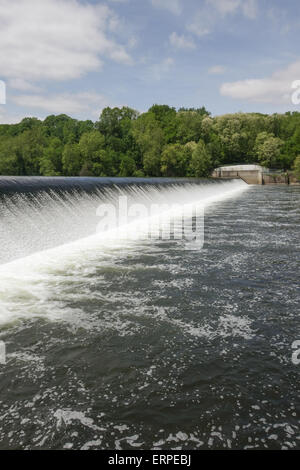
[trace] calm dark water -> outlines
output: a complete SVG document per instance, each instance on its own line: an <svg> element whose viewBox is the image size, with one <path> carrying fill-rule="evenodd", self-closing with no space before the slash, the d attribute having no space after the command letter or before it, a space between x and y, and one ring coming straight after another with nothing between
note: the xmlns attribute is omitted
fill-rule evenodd
<svg viewBox="0 0 300 470"><path fill-rule="evenodd" d="M184 242L143 241L106 248L66 267L51 266L34 275L27 275L1 293L0 314L14 313L13 319L2 322L0 339L7 344L7 364L0 366L0 449L7 449L248 449L300 449L299 416L299 366L292 364L292 343L300 338L299 247L300 187L257 187L208 207L205 218L205 244L203 250L193 251L185 249Z"/></svg>

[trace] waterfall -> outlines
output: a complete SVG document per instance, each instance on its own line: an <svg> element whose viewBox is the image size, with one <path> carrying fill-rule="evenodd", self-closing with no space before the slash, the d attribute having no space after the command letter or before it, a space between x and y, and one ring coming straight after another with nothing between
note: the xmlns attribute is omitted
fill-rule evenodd
<svg viewBox="0 0 300 470"><path fill-rule="evenodd" d="M237 180L219 182L186 180L168 180L163 183L155 179L123 184L114 180L109 185L105 179L103 186L99 180L91 191L77 185L53 189L51 185L43 187L39 186L35 191L22 192L22 182L14 192L6 186L6 190L0 197L0 322L28 315L35 311L40 315L45 300L58 285L65 273L77 273L80 277L81 270L95 266L111 250L126 251L128 246L134 247L140 242L124 238L112 237L111 231L97 231L99 224L98 208L104 204L116 207L121 197L128 199L128 207L137 204L147 209L154 204L165 209L159 214L162 225L168 218L166 207L176 207L178 218L181 219L180 207L200 206L206 210L214 204L239 194L249 188L244 182ZM145 239L148 232L148 219L144 217L138 224L145 227ZM14 180L14 187L18 186L18 181ZM28 184L32 186L32 182L30 177Z"/></svg>

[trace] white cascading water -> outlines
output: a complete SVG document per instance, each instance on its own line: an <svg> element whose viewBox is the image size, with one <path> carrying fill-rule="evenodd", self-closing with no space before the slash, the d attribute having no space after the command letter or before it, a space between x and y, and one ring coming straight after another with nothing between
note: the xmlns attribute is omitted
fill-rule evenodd
<svg viewBox="0 0 300 470"><path fill-rule="evenodd" d="M99 191L90 194L73 191L62 195L54 192L37 194L31 196L17 195L4 198L0 204L0 324L10 323L23 318L42 317L50 319L60 319L64 314L63 301L60 297L60 286L77 276L83 279L86 274L97 267L102 260L107 260L112 252L123 252L139 243L123 237L120 241L109 232L96 232L99 220L96 214L99 204L112 204L116 206L120 196L126 196L130 204L142 204L147 207L153 204L163 204L207 208L213 204L235 196L246 190L248 186L241 179L223 182L203 185L192 183L156 187L149 185L144 186L112 187L103 192ZM161 213L161 223L167 214ZM148 223L144 220L146 232Z"/></svg>

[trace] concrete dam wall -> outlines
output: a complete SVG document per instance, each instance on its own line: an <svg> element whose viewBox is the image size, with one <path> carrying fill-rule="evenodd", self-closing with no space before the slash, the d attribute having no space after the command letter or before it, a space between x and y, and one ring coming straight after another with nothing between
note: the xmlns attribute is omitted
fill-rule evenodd
<svg viewBox="0 0 300 470"><path fill-rule="evenodd" d="M287 185L292 184L300 184L296 177L291 173L275 170L270 170L259 165L235 165L231 166L221 167L214 170L212 177L217 179L220 178L240 178L248 184L253 185L285 184Z"/></svg>

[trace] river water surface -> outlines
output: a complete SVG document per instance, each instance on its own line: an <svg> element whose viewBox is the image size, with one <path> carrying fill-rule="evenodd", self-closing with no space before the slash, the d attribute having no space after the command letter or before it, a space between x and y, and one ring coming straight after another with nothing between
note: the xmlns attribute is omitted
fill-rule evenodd
<svg viewBox="0 0 300 470"><path fill-rule="evenodd" d="M300 338L299 247L300 187L270 186L237 187L234 182L229 186L212 185L220 198L205 206L205 241L203 249L188 249L184 240L147 240L98 243L86 237L93 234L96 225L95 208L102 195L74 195L66 200L52 194L31 197L7 195L1 202L0 260L0 338L6 345L6 364L0 365L0 449L300 449L299 416L299 367L292 362L292 343ZM193 185L181 187L175 185L164 189L162 196L164 200L180 198L209 195ZM155 194L147 187L142 197ZM232 194L221 196L230 189Z"/></svg>

